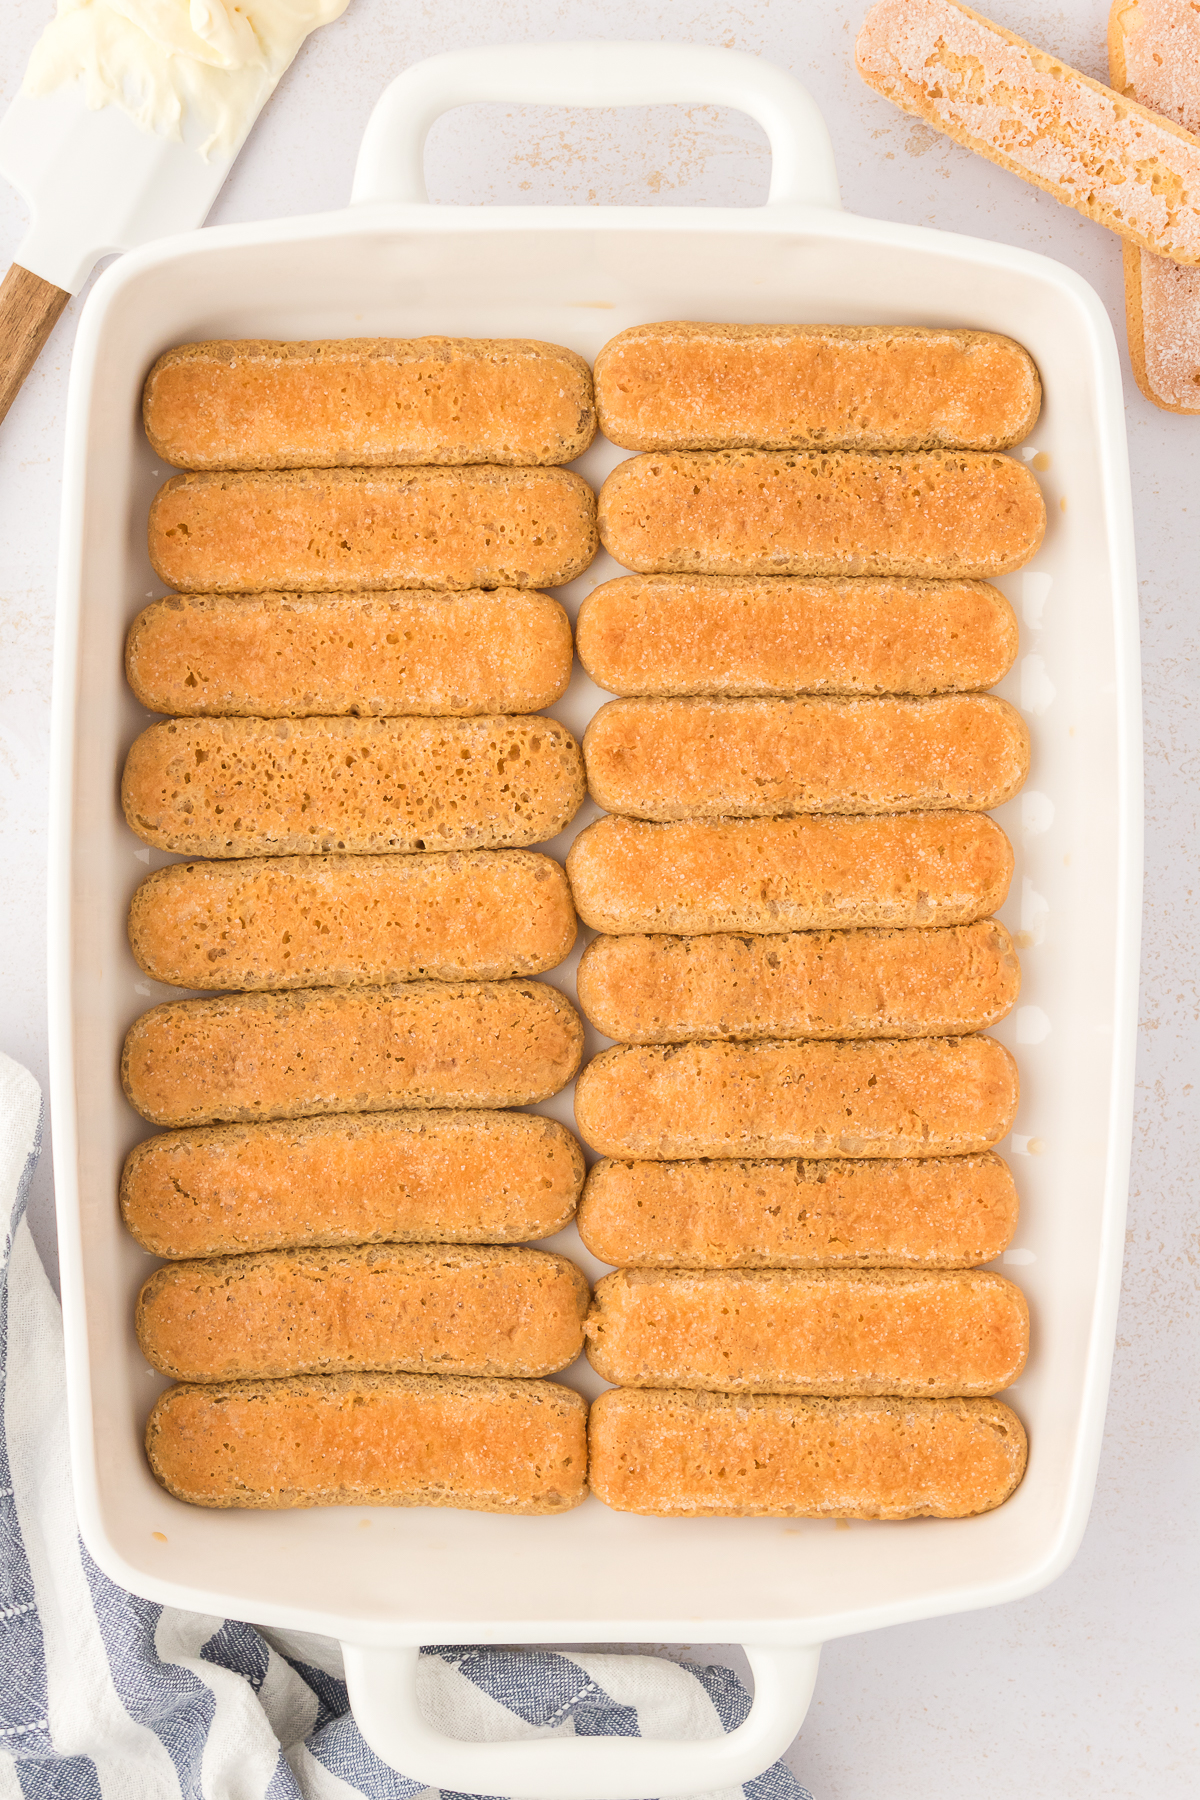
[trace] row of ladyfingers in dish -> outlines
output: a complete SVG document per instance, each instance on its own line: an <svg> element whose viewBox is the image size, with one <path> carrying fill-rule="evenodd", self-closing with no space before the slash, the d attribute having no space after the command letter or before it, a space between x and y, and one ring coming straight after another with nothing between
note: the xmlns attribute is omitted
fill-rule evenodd
<svg viewBox="0 0 1200 1800"><path fill-rule="evenodd" d="M156 1401L146 1428L147 1457L158 1481L180 1498L202 1506L280 1508L326 1505L439 1505L509 1513L552 1514L577 1506L590 1490L614 1509L665 1516L961 1517L991 1510L1011 1496L1024 1472L1028 1445L1020 1420L995 1399L815 1398L676 1390L611 1389L589 1407L579 1394L554 1382L366 1373L173 1387Z"/></svg>
<svg viewBox="0 0 1200 1800"><path fill-rule="evenodd" d="M998 450L1019 442L1034 425L1041 405L1041 385L1030 355L1011 340L988 332L897 327L716 325L679 323L639 326L616 335L596 358L595 381L585 359L560 346L535 341L446 338L341 340L326 342L220 341L183 345L161 355L144 384L143 417L150 443L165 462L184 470L252 470L312 467L472 464L544 466L569 463L586 450L598 427L612 443L635 450L835 447L894 450L941 447Z"/></svg>
<svg viewBox="0 0 1200 1800"><path fill-rule="evenodd" d="M161 488L150 510L149 553L159 578L182 593L296 590L531 588L566 585L588 567L600 542L624 567L643 573L755 575L985 578L1020 568L1036 551L1046 528L1045 506L1036 479L1024 465L1001 453L938 450L913 452L740 450L639 455L617 465L596 497L581 477L567 470L481 467L290 470L176 475Z"/></svg>
<svg viewBox="0 0 1200 1800"><path fill-rule="evenodd" d="M818 1395L899 1395L931 1398L993 1395L1018 1377L1028 1350L1028 1310L1018 1287L982 1270L622 1270L600 1280L590 1307L588 1282L566 1257L530 1248L385 1244L296 1249L168 1264L143 1284L134 1318L138 1340L150 1364L179 1382L204 1382L317 1374L399 1372L477 1377L541 1377L561 1371L584 1350L599 1374L615 1385Z"/></svg>

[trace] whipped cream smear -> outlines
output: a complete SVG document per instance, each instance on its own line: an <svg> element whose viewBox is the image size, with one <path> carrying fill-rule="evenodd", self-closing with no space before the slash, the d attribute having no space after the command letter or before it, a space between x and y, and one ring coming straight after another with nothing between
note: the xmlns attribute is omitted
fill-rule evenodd
<svg viewBox="0 0 1200 1800"><path fill-rule="evenodd" d="M90 110L115 104L144 131L180 141L186 120L189 139L206 159L214 152L230 155L310 32L340 17L349 0L58 0L56 16L34 48L21 91L36 97L79 81Z"/></svg>

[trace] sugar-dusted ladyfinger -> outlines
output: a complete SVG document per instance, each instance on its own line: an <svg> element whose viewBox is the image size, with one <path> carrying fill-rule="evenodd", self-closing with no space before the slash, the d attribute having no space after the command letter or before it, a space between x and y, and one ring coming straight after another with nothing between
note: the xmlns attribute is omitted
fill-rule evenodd
<svg viewBox="0 0 1200 1800"><path fill-rule="evenodd" d="M672 1271L631 1268L607 1276L598 1283L587 1321L587 1356L599 1375L618 1386L641 1388L688 1387L712 1391L841 1395L983 1396L996 1393L1018 1378L1028 1353L1029 1311L1022 1290L1000 1276L981 1270L867 1269Z"/></svg>
<svg viewBox="0 0 1200 1800"><path fill-rule="evenodd" d="M563 469L482 467L355 468L177 475L161 487L150 508L148 545L151 564L164 583L183 592L436 588L452 590L559 586L583 572L596 552L595 499L583 479Z"/></svg>
<svg viewBox="0 0 1200 1800"><path fill-rule="evenodd" d="M292 341L233 340L192 343L167 350L155 363L144 386L143 415L148 438L159 457L181 469L244 469L423 464L556 464L570 462L588 446L596 430L590 369L583 357L561 346L531 340L430 337Z"/></svg>
<svg viewBox="0 0 1200 1800"><path fill-rule="evenodd" d="M149 710L174 716L459 715L530 713L552 704L566 689L572 662L571 628L559 603L539 592L504 588L443 594L429 589L385 592L174 595L154 602L136 617L126 644L126 674L136 696Z"/></svg>
<svg viewBox="0 0 1200 1800"><path fill-rule="evenodd" d="M798 817L764 820L651 823L609 816L586 828L574 841L565 863L577 910L585 924L605 933L777 933L808 929L959 925L986 917L1003 903L1013 871L1013 852L1002 830L986 815L959 812L902 814L873 818Z"/></svg>
<svg viewBox="0 0 1200 1800"><path fill-rule="evenodd" d="M1011 667L1018 649L1018 626L1010 604L997 588L980 581L933 581L869 578L823 580L770 576L752 578L668 575L621 577L597 586L582 604L576 623L576 648L582 664L599 687L623 696L745 695L785 697L799 693L920 695L981 689L995 685Z"/></svg>
<svg viewBox="0 0 1200 1800"><path fill-rule="evenodd" d="M586 1496L586 1402L572 1390L552 1381L373 1373L176 1386L161 1395L150 1414L145 1438L148 1461L159 1484L181 1501L213 1508L288 1509L327 1505L440 1506L519 1514L553 1514L575 1507Z"/></svg>
<svg viewBox="0 0 1200 1800"><path fill-rule="evenodd" d="M1133 370L1142 393L1160 408L1184 413L1200 413L1200 269L1180 265L1128 241L1123 244L1128 342ZM1200 133L1200 10L1179 0L1113 0L1108 26L1109 69L1113 88L1177 122L1194 136Z"/></svg>
<svg viewBox="0 0 1200 1800"><path fill-rule="evenodd" d="M921 1516L957 1518L989 1511L1011 1497L1025 1472L1027 1436L1015 1412L995 1399L807 1398L662 1390L611 1389L592 1405L589 1424L590 1482L598 1497L616 1510L660 1516L782 1516L898 1519Z"/></svg>
<svg viewBox="0 0 1200 1800"><path fill-rule="evenodd" d="M531 1249L378 1244L285 1250L172 1263L151 1275L141 1289L134 1318L139 1345L150 1364L176 1381L203 1382L371 1371L496 1377L538 1377L558 1371L580 1355L590 1290L582 1272L564 1256Z"/></svg>
<svg viewBox="0 0 1200 1800"><path fill-rule="evenodd" d="M135 1109L155 1124L173 1127L407 1108L518 1107L550 1096L568 1083L579 1065L583 1036L578 1014L555 990L540 982L507 981L472 984L417 982L392 986L300 990L165 1003L140 1016L126 1036L120 1069L126 1094Z"/></svg>
<svg viewBox="0 0 1200 1800"><path fill-rule="evenodd" d="M139 837L158 848L201 857L285 856L343 851L355 854L514 847L549 839L576 814L585 794L581 752L570 732L551 717L490 716L479 718L423 718L179 719L152 725L135 740L126 759L121 791L126 820Z"/></svg>
<svg viewBox="0 0 1200 1800"><path fill-rule="evenodd" d="M172 864L150 875L134 893L127 927L135 960L156 980L186 988L251 990L404 981L423 977L448 981L534 975L560 963L575 943L575 914L565 873L553 859L524 850L486 850L422 855L272 857Z"/></svg>
<svg viewBox="0 0 1200 1800"><path fill-rule="evenodd" d="M1200 143L1174 121L1095 81L954 0L880 0L866 15L855 46L858 71L869 85L909 113L1147 250L1182 263L1200 263Z"/></svg>
<svg viewBox="0 0 1200 1800"><path fill-rule="evenodd" d="M1006 1249L1016 1227L1019 1203L1011 1172L1000 1156L982 1155L900 1160L597 1162L588 1175L577 1218L581 1241L600 1261L619 1266L681 1268L956 1267L986 1263Z"/></svg>
<svg viewBox="0 0 1200 1800"><path fill-rule="evenodd" d="M575 1115L580 1134L600 1155L624 1159L843 1157L939 1157L977 1153L995 1146L1011 1129L1018 1100L1018 1074L1012 1055L993 1038L974 1037L865 1042L704 1042L671 1046L627 1046L603 1051L586 1066L575 1087Z"/></svg>
<svg viewBox="0 0 1200 1800"><path fill-rule="evenodd" d="M751 937L729 933L688 937L638 934L598 937L585 951L576 976L579 1003L586 1017L606 1036L625 1043L676 1043L705 1038L893 1038L961 1035L991 1026L1011 1011L1020 989L1020 968L1010 934L992 919L957 928L796 932Z"/></svg>
<svg viewBox="0 0 1200 1800"><path fill-rule="evenodd" d="M596 357L596 401L604 435L619 446L640 451L752 447L892 449L943 448L1003 449L1021 441L1040 411L1041 385L1032 357L1009 337L969 330L833 325L752 325L676 322L634 326L609 341Z"/></svg>
<svg viewBox="0 0 1200 1800"><path fill-rule="evenodd" d="M125 1161L120 1188L121 1212L127 1227L145 1249L162 1258L181 1259L304 1246L381 1242L466 1244L515 1243L551 1236L570 1222L586 1171L580 1145L562 1125L532 1113L424 1110L359 1114L174 1131L154 1136L136 1145Z"/></svg>
<svg viewBox="0 0 1200 1800"><path fill-rule="evenodd" d="M601 542L618 562L637 572L753 576L992 577L1018 568L1034 554L1045 531L1045 506L1036 479L1027 467L1004 454L963 451L899 452L716 451L639 455L617 465L598 496Z"/></svg>
<svg viewBox="0 0 1200 1800"><path fill-rule="evenodd" d="M958 809L985 811L1014 797L1026 780L1030 756L1029 731L1015 706L995 696L971 694L916 699L905 697L763 699L641 698L611 700L594 715L583 738L583 751L589 792L606 811L659 821L712 817L766 817L804 813L870 814Z"/></svg>

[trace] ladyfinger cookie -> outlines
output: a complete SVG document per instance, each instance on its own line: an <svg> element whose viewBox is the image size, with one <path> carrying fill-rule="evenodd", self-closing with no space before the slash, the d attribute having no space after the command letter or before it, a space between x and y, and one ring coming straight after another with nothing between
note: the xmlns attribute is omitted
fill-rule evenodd
<svg viewBox="0 0 1200 1800"><path fill-rule="evenodd" d="M582 755L571 733L552 718L492 716L466 719L387 718L217 719L170 720L151 726L136 739L126 758L121 792L126 821L144 842L187 856L227 858L349 852L354 854L496 848L528 845L554 836L577 812L585 793Z"/></svg>
<svg viewBox="0 0 1200 1800"><path fill-rule="evenodd" d="M163 582L184 592L433 588L448 589L558 587L584 571L596 553L595 499L583 479L563 469L508 469L485 465L473 468L327 469L249 473L200 473L175 476L160 489L150 508L148 545L151 563Z"/></svg>
<svg viewBox="0 0 1200 1800"><path fill-rule="evenodd" d="M905 1393L931 1400L999 1392L1022 1373L1029 1350L1029 1309L1019 1288L985 1269L621 1269L598 1283L587 1323L587 1362L616 1388L694 1388L731 1393Z"/></svg>
<svg viewBox="0 0 1200 1800"><path fill-rule="evenodd" d="M1018 343L997 334L970 330L832 325L749 325L673 322L636 326L609 340L595 360L595 393L603 434L614 444L640 451L739 447L892 450L939 448L1003 449L1017 443L1031 430L1040 409L1041 385L1033 360Z"/></svg>
<svg viewBox="0 0 1200 1800"><path fill-rule="evenodd" d="M1012 665L1018 649L1018 627L1011 606L999 590L984 582L887 579L803 580L780 576L750 577L675 576L623 577L601 584L583 601L576 623L576 648L581 662L598 686L621 696L739 695L783 698L800 693L921 695L982 689L996 684Z"/></svg>
<svg viewBox="0 0 1200 1800"><path fill-rule="evenodd" d="M598 937L585 951L576 976L579 1004L586 1017L607 1037L626 1043L677 1043L706 1038L905 1038L964 1035L990 1026L1009 1013L1019 993L1020 967L1010 935L996 920L986 920L958 928L795 932L763 936L716 935L691 937L640 934Z"/></svg>
<svg viewBox="0 0 1200 1800"><path fill-rule="evenodd" d="M150 1468L162 1487L181 1501L213 1508L287 1509L329 1505L441 1506L518 1514L556 1514L574 1507L586 1496L586 1401L557 1382L397 1374L345 1374L172 1387L160 1396L148 1418L145 1441Z"/></svg>
<svg viewBox="0 0 1200 1800"><path fill-rule="evenodd" d="M669 1160L698 1158L941 1157L977 1153L995 1146L1011 1130L1018 1099L1018 1074L1011 1054L994 1039L972 1036L954 1039L925 1039L855 1043L705 1042L675 1046L624 1046L602 1052L582 1071L575 1088L575 1118L581 1135L600 1155L625 1159Z"/></svg>
<svg viewBox="0 0 1200 1800"><path fill-rule="evenodd" d="M171 1264L155 1272L143 1285L136 1306L135 1327L141 1351L152 1366L178 1382L205 1382L370 1371L496 1377L539 1377L561 1370L581 1353L590 1288L579 1268L558 1254L521 1248L466 1248L382 1244L335 1248L292 1249Z"/></svg>
<svg viewBox="0 0 1200 1800"><path fill-rule="evenodd" d="M170 865L149 876L134 893L128 920L129 942L139 966L158 981L186 988L246 990L398 982L421 978L452 981L534 975L560 963L574 944L576 924L569 886L561 866L547 857L519 849L404 856L277 857Z"/></svg>
<svg viewBox="0 0 1200 1800"><path fill-rule="evenodd" d="M856 44L857 68L867 84L908 112L1099 223L1155 253L1182 263L1200 263L1200 144L1179 125L1091 79L954 0L880 0L867 14Z"/></svg>
<svg viewBox="0 0 1200 1800"><path fill-rule="evenodd" d="M1184 413L1200 413L1200 269L1185 267L1127 241L1123 243L1128 343L1134 375L1143 394L1162 409ZM1114 0L1108 23L1109 68L1113 89L1177 122L1193 136L1200 134L1200 12L1179 0Z"/></svg>
<svg viewBox="0 0 1200 1800"><path fill-rule="evenodd" d="M557 464L570 462L587 448L596 430L590 369L583 358L565 347L532 340L430 337L296 342L245 340L199 342L170 349L158 358L147 379L143 395L144 428L157 455L182 470L245 469L424 464Z"/></svg>
<svg viewBox="0 0 1200 1800"><path fill-rule="evenodd" d="M221 1122L296 1118L330 1113L390 1111L399 1108L468 1108L520 1106L547 1098L571 1081L580 1061L584 1033L575 1010L554 990L538 981L469 984L414 982L404 985L240 995L165 1003L140 1016L126 1035L121 1064L123 1086L133 1108L155 1124L174 1127Z"/></svg>
<svg viewBox="0 0 1200 1800"><path fill-rule="evenodd" d="M586 1325L588 1361L605 1380L626 1388L684 1387L709 1391L841 1395L983 1396L996 1393L1018 1378L1028 1354L1029 1314L1023 1293L1013 1283L983 1270L914 1271L901 1269L665 1271L632 1268L607 1276L598 1283Z"/></svg>
<svg viewBox="0 0 1200 1800"><path fill-rule="evenodd" d="M600 1261L621 1267L680 1268L956 1267L986 1263L1006 1249L1017 1226L1018 1198L1011 1173L1000 1156L984 1155L889 1161L777 1161L597 1162L588 1176L576 1221L582 1242Z"/></svg>
<svg viewBox="0 0 1200 1800"><path fill-rule="evenodd" d="M599 820L576 836L565 865L579 916L588 925L604 933L778 933L819 928L945 926L971 923L996 911L1006 898L1013 867L1012 849L1002 830L984 814L917 813L871 818L796 817L770 820L649 823L611 816Z"/></svg>
<svg viewBox="0 0 1200 1800"><path fill-rule="evenodd" d="M1027 468L1007 455L965 451L894 453L849 451L676 452L633 457L617 465L599 495L599 533L604 546L616 560L635 572L754 576L991 577L1018 568L1034 554L1045 531L1045 507L1036 479Z"/></svg>
<svg viewBox="0 0 1200 1800"><path fill-rule="evenodd" d="M781 1516L897 1519L923 1516L957 1518L993 1510L1011 1496L1025 1472L1028 1439L1018 1417L995 1399L801 1398L697 1392L611 1389L593 1402L589 1421L590 1481L595 1494L613 1509L656 1516Z"/></svg>
<svg viewBox="0 0 1200 1800"><path fill-rule="evenodd" d="M994 696L971 694L927 698L673 699L617 699L597 711L584 735L583 752L589 793L607 811L661 822L706 817L766 817L804 813L871 814L955 809L985 811L1012 798L1026 782L1030 756L1029 732L1015 706Z"/></svg>
<svg viewBox="0 0 1200 1800"><path fill-rule="evenodd" d="M562 608L546 594L505 588L448 594L427 590L317 594L293 593L174 595L157 601L137 615L126 642L126 674L135 695L149 710L174 716L471 715L535 712L553 703L567 689L572 659L571 628Z"/></svg>
<svg viewBox="0 0 1200 1800"><path fill-rule="evenodd" d="M517 1243L550 1236L563 1228L573 1216L586 1173L582 1152L573 1135L558 1123L526 1112L426 1110L386 1112L168 1132L143 1140L128 1155L120 1182L120 1207L125 1224L144 1249L161 1258L182 1259L295 1247L365 1243Z"/></svg>

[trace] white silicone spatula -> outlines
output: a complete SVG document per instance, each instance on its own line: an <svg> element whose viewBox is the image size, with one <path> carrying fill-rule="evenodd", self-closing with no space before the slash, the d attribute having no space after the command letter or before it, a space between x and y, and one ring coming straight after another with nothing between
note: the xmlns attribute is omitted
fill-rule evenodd
<svg viewBox="0 0 1200 1800"><path fill-rule="evenodd" d="M143 131L115 105L89 111L78 84L37 98L19 94L0 122L0 173L24 196L32 212L31 225L0 288L0 419L6 413L69 298L78 291L99 258L166 234L200 226L232 166L233 156L214 153L207 162L192 146Z"/></svg>

